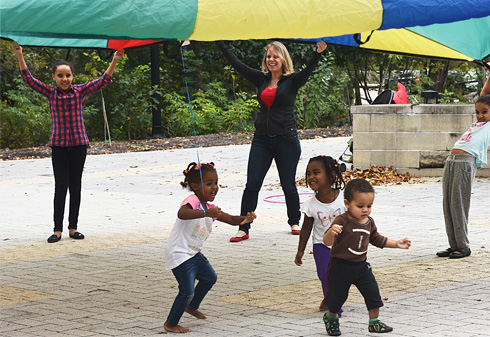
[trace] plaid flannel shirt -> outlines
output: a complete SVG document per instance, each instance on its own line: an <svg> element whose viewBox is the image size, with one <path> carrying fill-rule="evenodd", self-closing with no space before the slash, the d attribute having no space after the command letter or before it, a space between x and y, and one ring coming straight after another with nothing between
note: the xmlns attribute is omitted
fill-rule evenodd
<svg viewBox="0 0 490 337"><path fill-rule="evenodd" d="M73 146L88 145L89 143L83 120L84 98L88 95L97 91L112 83L112 78L105 73L99 79L78 85L72 85L68 92L61 92L58 88L46 84L34 78L28 69L21 70L22 77L26 85L48 98L51 118L52 130L48 146L55 146L66 147Z"/></svg>

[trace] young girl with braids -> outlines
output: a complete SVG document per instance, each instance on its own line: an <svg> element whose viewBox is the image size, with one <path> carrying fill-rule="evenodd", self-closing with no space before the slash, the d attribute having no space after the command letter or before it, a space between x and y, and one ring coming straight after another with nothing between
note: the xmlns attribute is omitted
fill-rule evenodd
<svg viewBox="0 0 490 337"><path fill-rule="evenodd" d="M188 165L187 169L183 172L185 177L184 182L181 183L183 187L188 187L194 194L188 197L182 202L172 231L168 240L166 251L166 270L171 270L179 284L179 292L173 304L164 326L166 331L181 333L190 332L191 330L178 325L180 319L184 311L200 319L206 319L206 317L199 309L200 304L205 296L215 283L217 279L216 273L206 258L201 252L204 242L211 233L213 221L218 220L233 225L239 225L253 221L257 216L251 211L245 216L235 216L225 213L218 207L210 203L214 200L219 189L218 182L218 176L213 163L199 165L194 162ZM194 288L195 280L199 281Z"/></svg>
<svg viewBox="0 0 490 337"><path fill-rule="evenodd" d="M304 253L309 238L313 230L312 240L313 242L313 255L315 260L318 278L320 279L324 296L327 289L327 274L330 258L330 248L323 243L323 235L329 228L334 218L346 211L342 189L345 184L338 164L336 160L329 156L318 156L310 159L306 170L306 183L316 194L302 205L302 212L305 214L299 240L298 250L295 259L296 265L301 266ZM323 311L327 310L323 300L320 305L320 310Z"/></svg>

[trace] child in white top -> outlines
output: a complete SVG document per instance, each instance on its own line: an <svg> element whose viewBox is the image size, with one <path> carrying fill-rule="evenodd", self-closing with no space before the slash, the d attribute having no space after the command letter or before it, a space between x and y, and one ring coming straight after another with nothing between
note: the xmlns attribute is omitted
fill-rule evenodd
<svg viewBox="0 0 490 337"><path fill-rule="evenodd" d="M197 309L207 293L215 283L217 278L216 273L204 255L200 252L212 229L212 224L215 219L234 225L239 225L251 222L257 217L251 211L245 216L233 216L224 212L218 207L209 203L213 201L219 189L218 182L218 176L213 163L202 164L190 163L184 173L185 179L182 185L189 188L194 193L183 201L178 212L178 217L168 240L166 251L166 270L171 269L179 284L179 291L164 325L165 331L181 333L190 332L191 330L178 325L180 319L184 311L200 319L206 319L205 315ZM199 281L194 288L195 280Z"/></svg>
<svg viewBox="0 0 490 337"><path fill-rule="evenodd" d="M461 258L469 256L471 252L469 245L467 224L470 205L472 184L477 170L487 163L487 151L490 144L490 103L490 94L486 94L479 97L475 104L476 121L470 127L453 146L451 153L446 160L443 176L443 207L446 230L450 247L445 250L437 252L436 255L440 257L448 257L452 259Z"/></svg>
<svg viewBox="0 0 490 337"><path fill-rule="evenodd" d="M344 198L342 189L345 184L337 161L328 156L318 156L310 159L306 170L306 183L316 194L302 205L302 212L305 214L299 240L298 249L295 259L296 265L301 266L304 253L308 240L312 232L313 250L313 255L315 260L318 278L321 282L324 296L327 289L327 274L330 258L330 247L324 245L323 240L324 233L329 229L334 218L347 210L344 203ZM319 310L321 311L327 310L322 299Z"/></svg>

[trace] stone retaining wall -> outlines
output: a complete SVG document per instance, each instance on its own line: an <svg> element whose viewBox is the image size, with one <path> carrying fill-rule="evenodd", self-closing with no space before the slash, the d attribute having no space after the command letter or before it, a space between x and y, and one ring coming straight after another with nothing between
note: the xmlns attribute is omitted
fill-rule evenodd
<svg viewBox="0 0 490 337"><path fill-rule="evenodd" d="M380 166L391 166L399 172L409 172L414 175L421 176L441 176L445 160L453 145L475 120L474 104L456 104L452 105L438 104L421 104L419 105L364 105L352 107L354 150L353 156L355 168L367 168L373 165ZM490 164L476 172L478 176L490 176Z"/></svg>

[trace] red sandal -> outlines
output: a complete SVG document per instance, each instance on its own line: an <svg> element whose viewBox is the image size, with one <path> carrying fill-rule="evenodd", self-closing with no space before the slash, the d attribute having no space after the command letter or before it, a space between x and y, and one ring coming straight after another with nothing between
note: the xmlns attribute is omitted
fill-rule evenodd
<svg viewBox="0 0 490 337"><path fill-rule="evenodd" d="M241 241L249 239L249 234L246 234L246 235L239 237L234 237L230 238L230 242L241 242Z"/></svg>
<svg viewBox="0 0 490 337"><path fill-rule="evenodd" d="M300 227L300 229L291 229L292 236L293 235L300 235L301 229ZM290 227L292 228L292 226Z"/></svg>

